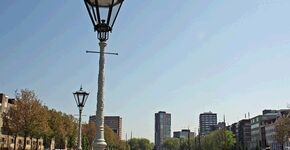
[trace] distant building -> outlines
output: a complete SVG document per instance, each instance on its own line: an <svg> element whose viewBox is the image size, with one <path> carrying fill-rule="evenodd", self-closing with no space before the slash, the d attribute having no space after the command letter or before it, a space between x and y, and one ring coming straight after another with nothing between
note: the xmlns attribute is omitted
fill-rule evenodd
<svg viewBox="0 0 290 150"><path fill-rule="evenodd" d="M224 122L218 122L217 127L219 129L224 129L226 127L226 123Z"/></svg>
<svg viewBox="0 0 290 150"><path fill-rule="evenodd" d="M96 115L91 115L93 116L89 116L89 123L96 123Z"/></svg>
<svg viewBox="0 0 290 150"><path fill-rule="evenodd" d="M251 123L250 119L244 119L242 120L241 120L237 123L235 124L236 128L236 134L235 132L236 141L236 145L237 149L241 149L242 150L246 149L250 149L251 135Z"/></svg>
<svg viewBox="0 0 290 150"><path fill-rule="evenodd" d="M275 128L275 124L276 118L274 119L268 120L265 122L266 142L268 146L269 146L271 150L279 150L281 149L281 145L279 144L278 143L275 138L276 134Z"/></svg>
<svg viewBox="0 0 290 150"><path fill-rule="evenodd" d="M0 115L2 116L3 113L8 111L10 107L14 106L15 102L15 99L10 98L4 94L2 93L0 93ZM4 131L2 130L3 124L3 120L1 116L0 118L0 123L1 135Z"/></svg>
<svg viewBox="0 0 290 150"><path fill-rule="evenodd" d="M121 140L122 136L122 118L119 116L104 116L104 124L111 128L118 136ZM96 122L96 116L94 115L89 117L89 122Z"/></svg>
<svg viewBox="0 0 290 150"><path fill-rule="evenodd" d="M158 150L163 150L162 145L163 143L166 139L171 137L171 114L163 111L159 111L158 113L155 113L155 149Z"/></svg>
<svg viewBox="0 0 290 150"><path fill-rule="evenodd" d="M215 126L217 125L217 114L215 113L210 112L206 112L199 115L199 122L200 134L202 135L206 135L212 131L215 130Z"/></svg>
<svg viewBox="0 0 290 150"><path fill-rule="evenodd" d="M263 115L259 115L251 119L251 143L250 145L251 149L257 149L255 148L261 149L263 149L270 146L267 144L266 137L265 123L267 120L271 120L277 118L279 114L278 111L274 110L264 110L263 113Z"/></svg>
<svg viewBox="0 0 290 150"><path fill-rule="evenodd" d="M235 135L236 135L236 131L237 133L236 128L237 123L234 123L230 125L225 128L230 131Z"/></svg>
<svg viewBox="0 0 290 150"><path fill-rule="evenodd" d="M180 138L187 139L189 137L193 139L194 136L195 138L195 133L194 132L190 132L190 130L188 129L182 129L181 131L177 131L173 132L173 138Z"/></svg>
<svg viewBox="0 0 290 150"><path fill-rule="evenodd" d="M174 131L173 134L173 138L180 138L181 136L181 131Z"/></svg>
<svg viewBox="0 0 290 150"><path fill-rule="evenodd" d="M122 136L122 118L119 116L106 116L105 115L104 120L105 125L109 126L119 137L121 140Z"/></svg>
<svg viewBox="0 0 290 150"><path fill-rule="evenodd" d="M224 122L218 122L218 124L214 125L210 125L210 131L215 131L216 130L228 128L226 127L226 123Z"/></svg>
<svg viewBox="0 0 290 150"><path fill-rule="evenodd" d="M282 145L278 143L275 137L276 137L276 128L275 123L279 117L283 116L288 115L288 114L290 110L288 109L282 109L278 111L278 116L277 118L271 119L264 121L266 141L268 147L272 150L278 150L282 149ZM288 141L283 144L284 148L290 147L290 142Z"/></svg>

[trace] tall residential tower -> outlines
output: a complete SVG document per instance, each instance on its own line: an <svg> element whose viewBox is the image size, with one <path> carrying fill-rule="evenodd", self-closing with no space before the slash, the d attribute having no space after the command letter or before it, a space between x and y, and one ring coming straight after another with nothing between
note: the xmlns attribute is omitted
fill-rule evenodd
<svg viewBox="0 0 290 150"><path fill-rule="evenodd" d="M209 133L214 130L215 130L214 128L217 124L217 114L215 113L210 112L207 112L200 114L199 119L199 123L200 133L198 134L203 135L205 135Z"/></svg>
<svg viewBox="0 0 290 150"><path fill-rule="evenodd" d="M171 114L167 113L163 111L159 111L158 113L155 113L155 149L158 150L162 150L162 145L163 143L166 139L171 137Z"/></svg>

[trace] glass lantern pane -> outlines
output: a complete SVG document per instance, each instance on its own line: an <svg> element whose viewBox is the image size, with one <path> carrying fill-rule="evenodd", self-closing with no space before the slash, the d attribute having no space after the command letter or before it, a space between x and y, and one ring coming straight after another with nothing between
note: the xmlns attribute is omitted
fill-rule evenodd
<svg viewBox="0 0 290 150"><path fill-rule="evenodd" d="M87 93L86 92L84 99L84 104L83 102L84 106L86 102L89 94Z"/></svg>
<svg viewBox="0 0 290 150"><path fill-rule="evenodd" d="M121 5L121 3L119 3L112 8L111 18L109 24L110 27L113 27L114 22L117 16L117 14Z"/></svg>
<svg viewBox="0 0 290 150"><path fill-rule="evenodd" d="M101 22L103 20L105 20L105 23L107 23L107 20L109 9L104 7L100 7L99 10Z"/></svg>
<svg viewBox="0 0 290 150"><path fill-rule="evenodd" d="M83 97L84 97L83 93L79 93L78 96L78 100L80 105L82 105L83 101Z"/></svg>
<svg viewBox="0 0 290 150"><path fill-rule="evenodd" d="M76 93L72 94L74 95L74 98L77 105L78 105L78 98Z"/></svg>

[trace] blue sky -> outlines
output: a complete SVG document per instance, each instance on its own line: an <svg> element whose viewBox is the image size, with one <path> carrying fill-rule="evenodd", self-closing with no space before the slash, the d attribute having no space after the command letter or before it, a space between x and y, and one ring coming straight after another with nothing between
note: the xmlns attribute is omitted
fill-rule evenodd
<svg viewBox="0 0 290 150"><path fill-rule="evenodd" d="M144 137L154 140L154 113L162 110L172 113L172 131L190 127L193 131L198 129L198 114L207 111L217 112L219 120L225 115L227 123L232 123L243 118L245 113L250 112L252 116L260 114L263 109L272 109L285 108L290 101L290 28L289 13L290 1L280 0L265 0L261 1L245 0L236 1L228 0L197 0L171 1L167 2L152 0L141 1L135 0L126 0L117 19L106 50L112 52L118 52L120 56L106 56L105 115L119 115L123 117L123 135L132 131L134 137ZM16 1L3 1L0 7L0 67L1 71L0 80L0 91L11 97L16 89L28 88L34 90L45 104L52 108L71 114L77 114L77 108L74 102L72 94L82 84L84 89L91 93L83 113L88 116L95 113L96 109L98 54L86 54L85 50L98 50L98 42L82 0L58 0L42 1L32 0L28 1L20 0Z"/></svg>

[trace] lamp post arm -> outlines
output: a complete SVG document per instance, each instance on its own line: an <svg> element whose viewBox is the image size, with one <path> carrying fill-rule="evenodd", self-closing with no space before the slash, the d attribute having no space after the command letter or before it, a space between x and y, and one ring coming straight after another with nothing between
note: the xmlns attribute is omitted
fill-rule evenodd
<svg viewBox="0 0 290 150"><path fill-rule="evenodd" d="M104 52L92 51L86 51L86 53L100 53L101 55L101 53L115 55L120 55L117 53L108 52Z"/></svg>

